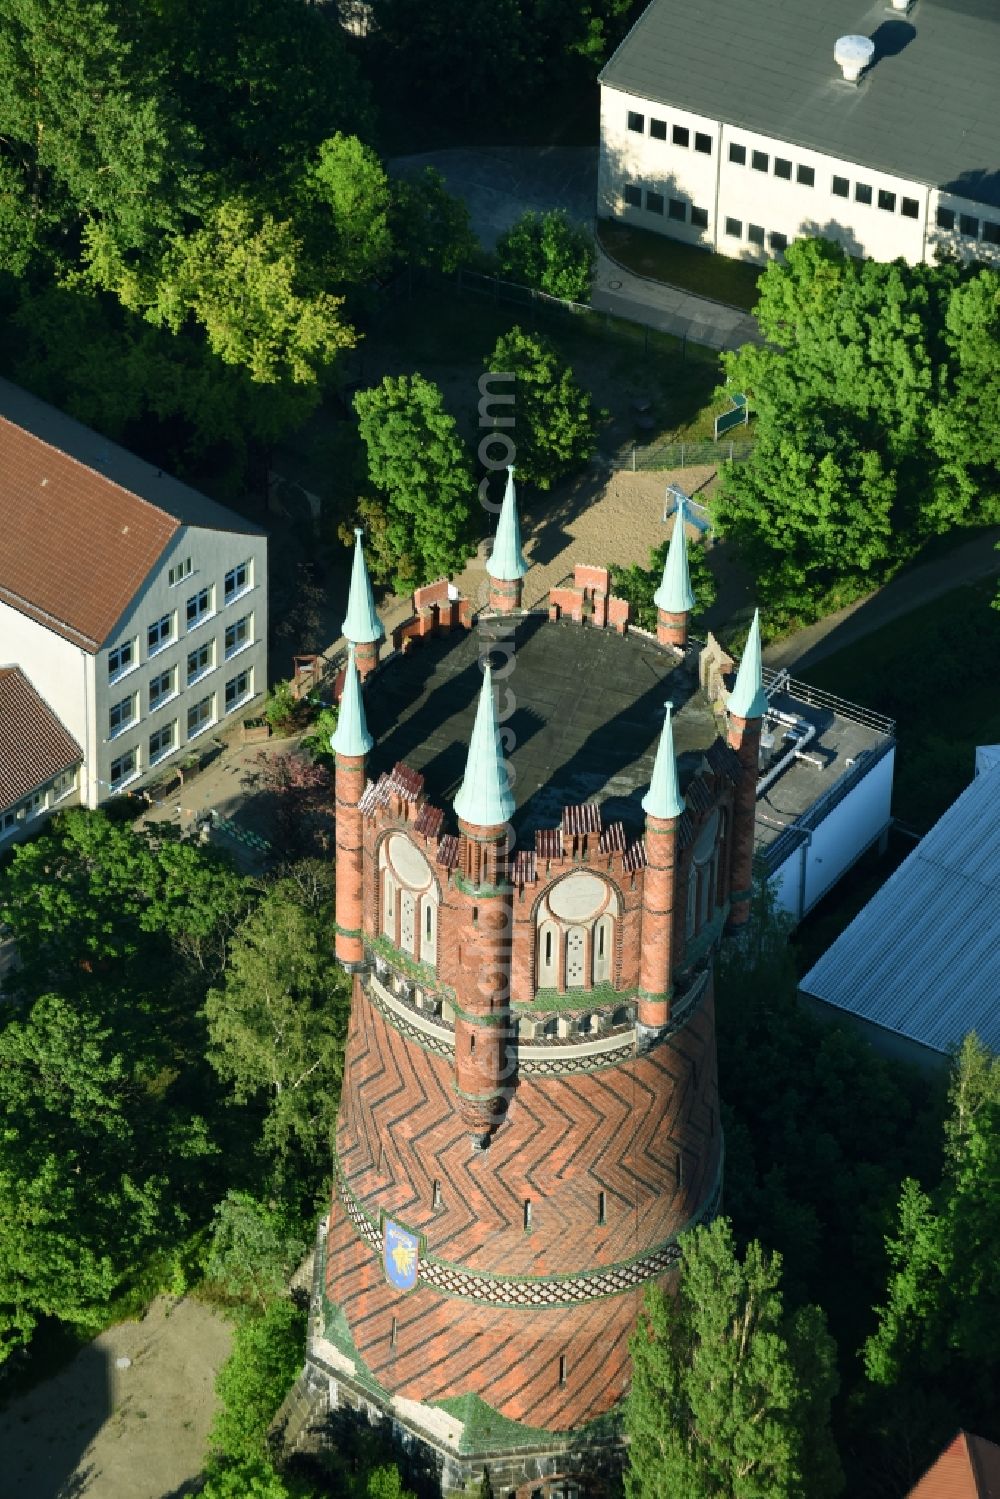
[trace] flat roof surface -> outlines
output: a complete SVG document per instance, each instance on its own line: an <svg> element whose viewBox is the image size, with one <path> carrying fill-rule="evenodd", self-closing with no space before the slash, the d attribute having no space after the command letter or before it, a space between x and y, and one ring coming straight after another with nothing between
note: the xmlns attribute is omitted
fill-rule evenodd
<svg viewBox="0 0 1000 1499"><path fill-rule="evenodd" d="M784 690L768 694L770 707L803 720L816 728L816 735L802 750L807 759L793 759L756 802L755 847L765 851L788 827L798 824L808 827L810 810L849 773L863 753L877 749L886 739L885 733L827 707L805 701L793 691Z"/></svg>
<svg viewBox="0 0 1000 1499"><path fill-rule="evenodd" d="M645 822L640 803L650 781L667 699L674 701L674 733L682 791L717 735L716 720L692 670L634 633L624 639L611 630L591 629L534 615L521 622L513 632L514 664L507 676L503 651L492 654L502 726L512 734L513 790L517 806L513 820L520 846L530 846L534 828L558 826L564 806L594 802L601 806L604 824L620 820L640 833ZM481 682L479 659L491 640L489 626L429 639L386 665L367 687L365 703L368 726L377 743L369 758L369 775L375 779L401 760L426 776L427 797L453 817L452 800L462 780Z"/></svg>
<svg viewBox="0 0 1000 1499"><path fill-rule="evenodd" d="M100 649L182 523L243 534L263 534L259 528L8 381L0 379L0 599L91 653Z"/></svg>
<svg viewBox="0 0 1000 1499"><path fill-rule="evenodd" d="M917 0L907 15L878 0L653 0L601 73L601 82L621 90L906 178L942 188L986 204L1000 207L1000 7L995 0ZM847 84L833 56L836 40L847 33L870 37L876 44L875 60L858 85Z"/></svg>
<svg viewBox="0 0 1000 1499"><path fill-rule="evenodd" d="M803 993L944 1053L973 1030L992 1051L1000 1050L1000 767L979 774L800 983Z"/></svg>

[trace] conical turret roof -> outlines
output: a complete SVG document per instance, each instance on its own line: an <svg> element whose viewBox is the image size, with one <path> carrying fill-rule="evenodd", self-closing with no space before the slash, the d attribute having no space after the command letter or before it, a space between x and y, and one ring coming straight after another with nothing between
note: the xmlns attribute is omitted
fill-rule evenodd
<svg viewBox="0 0 1000 1499"><path fill-rule="evenodd" d="M515 469L510 465L507 470L508 478L499 518L492 552L486 564L487 573L496 580L511 581L523 577L529 569L522 552L520 531L513 474Z"/></svg>
<svg viewBox="0 0 1000 1499"><path fill-rule="evenodd" d="M672 703L668 702L666 706L666 715L657 750L650 786L641 804L648 816L663 820L679 817L685 809L685 804L680 792L672 728Z"/></svg>
<svg viewBox="0 0 1000 1499"><path fill-rule="evenodd" d="M688 564L684 501L678 500L675 523L664 567L661 583L654 596L654 602L658 609L675 614L690 612L694 607L696 601L691 587Z"/></svg>
<svg viewBox="0 0 1000 1499"><path fill-rule="evenodd" d="M487 660L462 784L454 799L455 812L464 822L483 827L501 826L510 820L515 808L515 802L511 791L500 738L490 665Z"/></svg>
<svg viewBox="0 0 1000 1499"><path fill-rule="evenodd" d="M377 612L361 542L363 533L361 528L355 528L355 547L347 610L341 631L347 640L356 644L377 642L384 637L384 628Z"/></svg>
<svg viewBox="0 0 1000 1499"><path fill-rule="evenodd" d="M762 662L759 611L755 610L742 658L740 662L734 687L727 701L727 709L731 715L744 719L763 717L767 707L767 700L762 683Z"/></svg>
<svg viewBox="0 0 1000 1499"><path fill-rule="evenodd" d="M337 756L359 757L367 754L374 742L367 728L359 676L355 661L355 648L353 643L349 646L348 661L336 728L331 738L331 748Z"/></svg>

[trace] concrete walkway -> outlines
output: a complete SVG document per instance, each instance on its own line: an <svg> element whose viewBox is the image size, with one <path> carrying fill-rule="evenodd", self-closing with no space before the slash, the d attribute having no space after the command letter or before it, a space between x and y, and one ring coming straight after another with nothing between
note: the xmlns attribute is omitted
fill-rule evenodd
<svg viewBox="0 0 1000 1499"><path fill-rule="evenodd" d="M597 191L597 147L546 147L542 148L495 148L446 150L396 158L387 163L391 172L404 177L431 165L443 175L449 191L467 202L474 230L484 248L493 251L500 236L527 210L545 211L559 207L580 224L593 228ZM599 247L591 301L592 307L715 349L731 349L759 338L754 320L742 310L639 276L616 264Z"/></svg>
<svg viewBox="0 0 1000 1499"><path fill-rule="evenodd" d="M894 579L880 590L768 647L763 654L767 665L803 670L842 649L854 645L868 635L894 620L960 586L985 578L1000 576L1000 553L996 549L1000 534L999 526L983 533L936 560L914 568Z"/></svg>

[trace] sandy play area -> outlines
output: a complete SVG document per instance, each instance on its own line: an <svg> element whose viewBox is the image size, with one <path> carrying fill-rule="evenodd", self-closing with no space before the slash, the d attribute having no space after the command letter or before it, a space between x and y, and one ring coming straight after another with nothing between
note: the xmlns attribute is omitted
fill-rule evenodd
<svg viewBox="0 0 1000 1499"><path fill-rule="evenodd" d="M0 1499L179 1499L202 1470L209 1426L215 1409L214 1378L229 1351L232 1327L216 1313L197 1301L158 1298L142 1321L123 1323L107 1331L82 1350L65 1370L0 1411ZM117 1368L119 1359L130 1359L130 1367Z"/></svg>

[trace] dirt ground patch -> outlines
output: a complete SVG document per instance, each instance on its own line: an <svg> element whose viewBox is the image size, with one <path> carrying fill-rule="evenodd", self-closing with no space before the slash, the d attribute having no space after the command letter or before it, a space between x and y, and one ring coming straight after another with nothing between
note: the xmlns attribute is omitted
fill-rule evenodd
<svg viewBox="0 0 1000 1499"><path fill-rule="evenodd" d="M215 1408L214 1377L230 1351L231 1327L223 1318L199 1302L160 1297L142 1320L119 1324L94 1339L65 1369L0 1411L0 1499L179 1499L202 1470L209 1427ZM131 1359L130 1367L118 1369L116 1360Z"/></svg>

